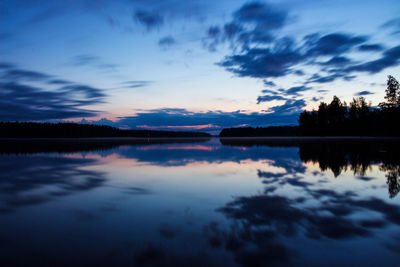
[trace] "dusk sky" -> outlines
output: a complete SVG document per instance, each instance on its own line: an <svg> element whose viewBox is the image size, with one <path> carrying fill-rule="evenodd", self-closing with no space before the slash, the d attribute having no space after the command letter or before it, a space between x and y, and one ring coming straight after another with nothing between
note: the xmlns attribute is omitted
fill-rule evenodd
<svg viewBox="0 0 400 267"><path fill-rule="evenodd" d="M198 0L144 0L96 1L74 0L68 1L0 0L0 121L82 121L102 123L122 128L217 131L224 127L241 126L297 125L298 114L304 109L317 108L320 101L330 101L335 94L348 103L356 96L364 96L375 105L384 100L387 75L400 79L400 0L308 0L256 1L222 0L218 1Z"/></svg>

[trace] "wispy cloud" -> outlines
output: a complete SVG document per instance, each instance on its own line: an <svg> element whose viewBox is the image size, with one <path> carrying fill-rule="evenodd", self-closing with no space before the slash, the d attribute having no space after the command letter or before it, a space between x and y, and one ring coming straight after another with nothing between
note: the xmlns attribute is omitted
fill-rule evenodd
<svg viewBox="0 0 400 267"><path fill-rule="evenodd" d="M7 121L21 120L24 121L33 121L90 117L96 116L98 111L87 109L87 106L98 104L103 102L106 96L103 90L86 85L78 84L59 79L52 79L55 76L40 72L15 68L12 64L2 70L0 81L0 120ZM48 88L53 85L60 86L56 90Z"/></svg>

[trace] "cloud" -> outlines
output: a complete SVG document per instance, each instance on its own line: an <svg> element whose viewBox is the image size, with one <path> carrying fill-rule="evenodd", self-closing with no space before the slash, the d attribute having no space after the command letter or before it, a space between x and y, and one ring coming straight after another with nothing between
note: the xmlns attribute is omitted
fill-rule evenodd
<svg viewBox="0 0 400 267"><path fill-rule="evenodd" d="M361 92L358 92L354 95L356 96L358 96L371 95L375 93L368 91L359 91Z"/></svg>
<svg viewBox="0 0 400 267"><path fill-rule="evenodd" d="M176 41L171 35L163 37L159 40L158 45L163 48L168 48L175 44L176 42Z"/></svg>
<svg viewBox="0 0 400 267"><path fill-rule="evenodd" d="M292 87L288 89L284 92L287 95L297 95L295 96L299 95L300 92L303 92L311 89L313 88L309 87L302 85L304 86L300 86Z"/></svg>
<svg viewBox="0 0 400 267"><path fill-rule="evenodd" d="M81 54L83 55L78 55L74 57L73 56L72 63L73 65L78 66L90 65L98 62L101 59L97 56L96 56L88 54Z"/></svg>
<svg viewBox="0 0 400 267"><path fill-rule="evenodd" d="M317 102L321 100L323 98L321 97L314 97L313 96L312 101Z"/></svg>
<svg viewBox="0 0 400 267"><path fill-rule="evenodd" d="M107 63L103 62L101 58L101 57L95 55L89 54L82 54L76 56L72 58L71 63L74 66L79 66L79 67L83 66L87 66L92 67L103 70L115 71L115 70L118 66L117 64Z"/></svg>
<svg viewBox="0 0 400 267"><path fill-rule="evenodd" d="M400 16L399 18L395 18L388 21L382 25L383 28L387 28L392 30L392 34L395 35L400 34Z"/></svg>
<svg viewBox="0 0 400 267"><path fill-rule="evenodd" d="M32 121L49 120L64 119L84 117L92 117L97 115L97 111L84 108L82 107L103 103L106 96L102 89L92 87L87 85L77 84L60 79L53 79L54 76L44 73L34 71L18 69L6 69L1 73L0 86L0 120L5 121ZM61 87L50 90L49 85L61 85ZM34 81L36 84L29 84Z"/></svg>
<svg viewBox="0 0 400 267"><path fill-rule="evenodd" d="M264 95L262 96L258 96L257 100L257 104L259 104L263 102L267 102L277 100L286 100L288 99L280 95Z"/></svg>
<svg viewBox="0 0 400 267"><path fill-rule="evenodd" d="M320 76L319 74L315 74L308 79L307 82L310 83L328 83L333 81L339 78L345 77L344 76L344 74L337 73L333 73L335 74L332 74L324 76Z"/></svg>
<svg viewBox="0 0 400 267"><path fill-rule="evenodd" d="M305 100L302 99L298 100L288 99L290 100L286 100L286 101L284 104L272 107L267 110L269 112L271 112L283 114L294 114L298 115L306 105Z"/></svg>
<svg viewBox="0 0 400 267"><path fill-rule="evenodd" d="M275 38L276 31L280 29L287 24L289 17L287 11L265 3L257 2L253 2L245 4L235 12L233 13L231 21L221 26L211 26L208 30L204 42L206 47L211 51L215 51L217 46L221 43L228 42L230 43L232 47L239 47L243 50L247 49L256 44L267 44L272 42Z"/></svg>
<svg viewBox="0 0 400 267"><path fill-rule="evenodd" d="M127 81L122 83L124 87L129 88L138 88L147 86L152 83L152 81L148 81L139 80L135 81Z"/></svg>
<svg viewBox="0 0 400 267"><path fill-rule="evenodd" d="M264 78L277 77L282 77L292 72L291 67L302 61L302 56L296 50L289 47L285 47L281 48L277 48L277 50L257 48L250 49L244 53L239 55L226 56L225 59L217 64L223 67L227 70L236 74L242 77Z"/></svg>
<svg viewBox="0 0 400 267"><path fill-rule="evenodd" d="M377 73L389 67L396 66L400 63L400 45L395 47L388 49L383 53L382 57L376 60L371 61L356 65L351 66L346 69L345 70L345 71L350 72L367 72L372 74Z"/></svg>
<svg viewBox="0 0 400 267"><path fill-rule="evenodd" d="M339 67L347 65L351 63L352 62L349 58L341 56L337 56L333 57L329 60L325 62L322 62L321 65L326 66L330 66Z"/></svg>
<svg viewBox="0 0 400 267"><path fill-rule="evenodd" d="M257 103L275 100L281 100L290 101L285 96L299 96L299 92L306 88L310 90L308 83L330 83L339 79L350 81L357 77L356 72L362 72L377 73L389 67L400 65L400 48L394 47L384 50L384 45L376 43L368 43L370 36L341 32L324 33L320 32L309 34L301 38L283 34L282 29L293 21L288 11L274 6L258 2L245 4L233 13L232 20L225 24L209 26L206 36L205 47L214 52L219 44L230 43L230 51L217 65L240 77L248 77L258 79L263 79L266 86L276 87L276 83L267 79L285 77L291 75L296 75L304 79L299 88L293 87L288 90L273 88L268 92L264 91L264 95L257 97ZM374 53L383 51L381 58L371 61L356 59L351 54L357 51L367 53ZM303 68L316 69L313 74L307 74ZM389 26L397 23L395 19L386 25ZM281 94L273 94L274 90Z"/></svg>
<svg viewBox="0 0 400 267"><path fill-rule="evenodd" d="M238 10L234 14L234 19L242 23L252 23L256 25L256 27L260 27L265 30L278 29L285 25L288 16L287 12L280 10L265 3L257 2L249 3L244 5Z"/></svg>
<svg viewBox="0 0 400 267"><path fill-rule="evenodd" d="M86 97L84 98L93 99L101 99L105 97L105 94L100 89L92 87L85 85L79 85L75 84L77 85L68 85L61 88L58 90L71 94L79 93L84 95Z"/></svg>
<svg viewBox="0 0 400 267"><path fill-rule="evenodd" d="M48 81L49 84L70 84L71 82L64 80L59 79L56 79Z"/></svg>
<svg viewBox="0 0 400 267"><path fill-rule="evenodd" d="M14 80L27 80L32 81L37 80L35 81L49 79L51 76L48 75L40 72L34 71L25 70L15 69L10 69L3 74L3 76L5 79Z"/></svg>
<svg viewBox="0 0 400 267"><path fill-rule="evenodd" d="M152 12L143 10L139 10L134 13L133 17L136 22L144 26L149 31L154 29L158 29L163 25L164 21L163 17L158 13L156 12Z"/></svg>
<svg viewBox="0 0 400 267"><path fill-rule="evenodd" d="M0 120L5 121L32 121L43 120L62 119L82 117L91 117L96 115L96 111L79 108L81 106L91 105L99 103L99 99L78 99L71 97L69 93L64 92L48 91L37 87L29 86L17 83L0 83L1 90L0 95Z"/></svg>
<svg viewBox="0 0 400 267"><path fill-rule="evenodd" d="M12 64L10 63L6 63L2 62L4 63L0 63L0 69L10 69L16 67Z"/></svg>
<svg viewBox="0 0 400 267"><path fill-rule="evenodd" d="M282 88L278 89L279 93L275 91L267 89L262 90L262 93L266 94L265 95L259 96L257 99L257 104L259 104L263 102L268 102L276 100L282 100L286 101L285 104L271 108L267 111L281 112L285 112L292 109L288 109L289 105L294 105L293 107L298 105L302 106L303 103L297 101L293 98L288 98L291 97L297 97L301 95L300 93L309 90L313 89L312 88L305 85L301 85L303 86L298 86L292 87L286 90ZM295 107L292 111L296 110L296 108Z"/></svg>
<svg viewBox="0 0 400 267"><path fill-rule="evenodd" d="M273 81L265 80L263 82L265 86L276 86L276 85Z"/></svg>
<svg viewBox="0 0 400 267"><path fill-rule="evenodd" d="M357 45L365 42L368 38L364 36L353 36L348 34L342 33L331 33L333 34L328 34L321 37L317 34L313 34L305 37L306 44L307 50L308 48L307 54L316 56L325 55L339 55L343 53L347 52Z"/></svg>
<svg viewBox="0 0 400 267"><path fill-rule="evenodd" d="M384 46L380 44L365 44L358 46L358 50L363 51L382 51L384 48Z"/></svg>

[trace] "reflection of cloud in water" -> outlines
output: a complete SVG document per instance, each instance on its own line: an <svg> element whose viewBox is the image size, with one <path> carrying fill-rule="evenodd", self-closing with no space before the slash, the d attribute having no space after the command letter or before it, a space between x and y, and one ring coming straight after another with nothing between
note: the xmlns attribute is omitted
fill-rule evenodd
<svg viewBox="0 0 400 267"><path fill-rule="evenodd" d="M1 156L0 165L1 172L0 175L0 211L4 212L11 211L25 205L32 205L48 201L54 198L71 194L81 191L87 191L103 185L105 181L104 174L98 171L84 170L83 168L96 162L91 159L81 159L62 157L51 155L39 155L35 156Z"/></svg>
<svg viewBox="0 0 400 267"><path fill-rule="evenodd" d="M321 184L311 183L303 180L306 169L301 162L288 159L278 159L269 163L275 167L282 168L286 171L277 173L258 170L257 174L265 186L264 193L259 195L238 197L217 210L233 220L229 229L225 229L216 223L212 223L205 228L205 233L208 237L210 246L215 248L222 247L234 253L236 262L244 266L266 266L278 264L299 264L299 255L301 255L301 247L294 248L287 240L314 240L320 242L327 240L352 240L356 238L369 238L383 229L387 229L391 226L398 227L400 223L400 207L386 202L375 197L363 197L352 191L338 192L331 189L320 188ZM285 186L289 186L303 192L303 197L294 197L287 193L279 194L276 190ZM383 246L394 251L393 243L388 243ZM371 177L358 177L359 181L370 181ZM368 215L364 219L360 214ZM393 165L389 168L393 171Z"/></svg>

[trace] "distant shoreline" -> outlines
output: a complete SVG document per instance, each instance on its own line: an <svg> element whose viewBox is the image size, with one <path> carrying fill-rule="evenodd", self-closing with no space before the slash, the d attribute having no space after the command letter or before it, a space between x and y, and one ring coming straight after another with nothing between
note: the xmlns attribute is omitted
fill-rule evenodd
<svg viewBox="0 0 400 267"><path fill-rule="evenodd" d="M145 141L149 140L153 141L174 140L183 140L187 141L194 140L207 140L211 139L234 140L400 140L400 137L394 136L393 137L389 136L261 136L257 137L255 136L247 137L249 136L235 137L227 137L212 136L208 137L142 137L65 137L61 138L55 137L47 137L43 138L39 137L22 138L16 137L4 138L0 138L0 141L52 141L65 142L63 141L72 142L70 141L79 142L102 141L106 142L125 141Z"/></svg>

